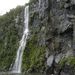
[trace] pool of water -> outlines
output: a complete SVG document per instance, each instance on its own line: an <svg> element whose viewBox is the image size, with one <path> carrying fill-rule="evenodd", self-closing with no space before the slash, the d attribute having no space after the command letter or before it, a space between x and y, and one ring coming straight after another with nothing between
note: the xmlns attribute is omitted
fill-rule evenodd
<svg viewBox="0 0 75 75"><path fill-rule="evenodd" d="M26 73L22 74L24 73L20 74L14 73L9 73L3 72L5 73L0 73L0 75L44 75L46 74L34 73L28 74Z"/></svg>

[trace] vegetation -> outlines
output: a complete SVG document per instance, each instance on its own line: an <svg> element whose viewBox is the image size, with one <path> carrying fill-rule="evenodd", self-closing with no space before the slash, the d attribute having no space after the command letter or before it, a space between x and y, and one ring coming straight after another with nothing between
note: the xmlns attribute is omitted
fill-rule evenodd
<svg viewBox="0 0 75 75"><path fill-rule="evenodd" d="M71 66L75 66L75 57L74 56L70 56L72 57L69 57L61 59L62 60L58 63L62 66L65 64L67 64Z"/></svg>
<svg viewBox="0 0 75 75"><path fill-rule="evenodd" d="M23 63L22 68L23 66L23 71L31 71L29 72L33 71L31 72L37 71L35 72L42 71L43 71L45 67L45 62L44 64L45 58L45 47L41 46L38 46L37 41L38 39L36 34L34 34L31 39L27 42L27 45L24 51L23 59Z"/></svg>
<svg viewBox="0 0 75 75"><path fill-rule="evenodd" d="M18 34L19 32L17 27L15 27L17 26L15 25L20 26L20 23L22 26L21 20L20 19L22 18L18 17L19 23L18 21L17 25L16 22L15 18L16 19L18 15L19 17L22 11L23 11L23 7L19 6L15 9L10 10L9 14L8 11L5 15L1 16L0 17L0 71L8 71L10 67L11 63L12 65L15 59L16 53L17 48L18 50L19 39L20 41L20 35Z"/></svg>

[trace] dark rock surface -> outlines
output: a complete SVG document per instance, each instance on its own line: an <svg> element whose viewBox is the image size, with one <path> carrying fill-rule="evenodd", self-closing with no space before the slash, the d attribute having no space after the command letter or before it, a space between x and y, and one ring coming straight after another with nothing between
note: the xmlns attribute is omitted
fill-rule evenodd
<svg viewBox="0 0 75 75"><path fill-rule="evenodd" d="M31 37L35 35L37 37L36 42L34 45L37 45L39 48L40 46L45 47L45 58L44 58L45 60L43 64L44 64L44 69L42 70L46 71L47 75L49 74L50 75L75 75L75 71L74 73L75 68L75 61L71 61L75 59L75 57L72 55L75 55L74 50L75 46L74 48L74 41L75 39L73 39L75 36L72 36L75 34L74 31L75 28L73 27L75 23L74 20L75 22L75 1L73 0L35 0L35 1L33 0L33 2L31 2L29 6L30 6L30 22L29 26L30 30L30 35L29 39L30 41ZM27 44L27 48L29 47ZM70 58L68 57L72 57L72 59ZM38 72L40 70L39 68ZM33 39L32 41L34 41ZM74 67L72 67L73 65Z"/></svg>
<svg viewBox="0 0 75 75"><path fill-rule="evenodd" d="M24 51L23 58L22 71L25 72L44 72L48 75L75 75L75 0L30 0L30 3L26 5L29 5L29 36L27 40L27 44L25 49ZM22 36L23 31L24 17L24 7L19 9L20 11L13 10L9 13L8 13L2 18L0 17L0 53L0 69L1 71L5 71L9 70L11 63L13 63L15 59L16 51L18 47L18 44ZM6 61L3 60L7 59L6 60Z"/></svg>

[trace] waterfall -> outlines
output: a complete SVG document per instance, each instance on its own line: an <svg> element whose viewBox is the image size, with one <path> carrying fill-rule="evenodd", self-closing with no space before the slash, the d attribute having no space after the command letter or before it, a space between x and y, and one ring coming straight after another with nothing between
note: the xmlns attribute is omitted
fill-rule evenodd
<svg viewBox="0 0 75 75"><path fill-rule="evenodd" d="M29 17L29 6L27 6L25 7L24 18L24 30L22 38L20 42L19 48L18 48L15 62L13 66L12 71L14 73L21 73L21 69L22 61L22 56L26 45L26 41L28 36L29 28L28 30Z"/></svg>

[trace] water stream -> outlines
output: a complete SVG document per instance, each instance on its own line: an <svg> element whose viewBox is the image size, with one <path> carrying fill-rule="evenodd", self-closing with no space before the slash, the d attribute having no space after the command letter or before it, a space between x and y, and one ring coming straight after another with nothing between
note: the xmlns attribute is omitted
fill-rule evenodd
<svg viewBox="0 0 75 75"><path fill-rule="evenodd" d="M20 42L19 48L18 48L15 62L13 66L12 71L14 73L21 73L21 69L22 61L22 56L26 45L26 41L28 36L29 28L28 30L29 17L29 6L27 6L25 7L24 18L24 30L22 38Z"/></svg>

